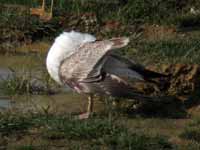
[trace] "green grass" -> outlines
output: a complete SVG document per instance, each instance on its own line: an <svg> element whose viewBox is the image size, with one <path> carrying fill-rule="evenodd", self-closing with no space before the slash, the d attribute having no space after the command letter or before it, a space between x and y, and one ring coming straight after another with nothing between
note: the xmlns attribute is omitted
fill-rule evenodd
<svg viewBox="0 0 200 150"><path fill-rule="evenodd" d="M192 140L200 144L200 119L198 118L194 119L193 120L193 121L188 124L185 129L180 135L180 137L184 138L185 139Z"/></svg>
<svg viewBox="0 0 200 150"><path fill-rule="evenodd" d="M190 1L185 0L180 2L177 0L165 0L167 1L159 0L128 0L128 1L124 3L123 1L117 0L112 0L108 2L106 1L101 2L97 0L74 1L70 0L66 1L67 0L58 0L60 1L55 1L55 10L57 13L61 13L65 11L69 12L73 12L79 14L79 13L90 12L97 14L99 17L104 16L103 20L104 19L117 19L125 23L131 24L134 23L142 23L146 22L155 23L172 23L175 17L173 16L180 16L180 13L182 13L186 11L191 6L195 6L198 8L199 5L198 0L194 0ZM8 3L11 4L19 4L31 6L36 6L41 5L41 1L34 1L22 0L24 1L16 0L7 0L9 1L2 0L2 4ZM50 1L51 0L47 1L48 6L50 5Z"/></svg>
<svg viewBox="0 0 200 150"><path fill-rule="evenodd" d="M22 145L24 146L19 146L15 149L18 150L37 150L38 148L38 147L30 145Z"/></svg>
<svg viewBox="0 0 200 150"><path fill-rule="evenodd" d="M10 52L15 53L16 47L20 47L21 45L25 43L29 43L45 38L49 40L52 39L59 30L57 30L57 26L59 26L54 23L58 24L56 20L55 21L51 23L46 23L42 21L36 17L31 16L29 12L29 8L21 8L17 6L15 7L2 6L1 8L0 6L0 40L2 43L0 46L0 53L6 53Z"/></svg>
<svg viewBox="0 0 200 150"><path fill-rule="evenodd" d="M12 114L12 116L10 115L5 115L7 116L0 114L1 118L0 119L0 133L4 135L6 135L14 133L19 131L21 132L27 130L31 125L32 127L33 123L30 118L19 116Z"/></svg>
<svg viewBox="0 0 200 150"><path fill-rule="evenodd" d="M142 62L146 64L151 64L151 63L155 64L180 63L195 63L199 64L200 63L199 59L200 55L200 39L198 38L178 38L174 39L175 38L166 40L150 41L133 41L131 46L126 48L123 52L124 55L130 58L133 58L140 62Z"/></svg>
<svg viewBox="0 0 200 150"><path fill-rule="evenodd" d="M36 133L40 135L41 140L45 140L50 143L56 140L66 140L69 142L78 142L79 144L70 145L70 147L80 149L83 143L86 145L82 149L92 149L95 147L98 149L102 147L106 147L109 149L120 149L151 150L175 150L176 146L168 142L167 138L160 136L156 136L152 137L144 134L140 134L131 132L123 125L116 121L112 119L110 120L105 118L101 118L97 117L86 120L75 120L70 117L55 116L50 114L48 115L37 114L35 115L22 115L22 116L11 114L13 115L3 115L2 113L0 121L0 133L4 136L12 136L19 132L21 136L29 134L29 131L33 128L38 129ZM35 149L35 145L22 145L16 149Z"/></svg>
<svg viewBox="0 0 200 150"><path fill-rule="evenodd" d="M66 28L69 30L74 29L84 32L89 32L104 38L106 37L121 36L123 35L130 36L135 32L140 31L140 26L144 24L173 25L177 26L178 28L189 27L195 27L199 25L199 15L194 15L188 14L190 7L194 6L198 8L199 5L198 0L180 2L176 0L168 0L164 1L160 0L130 0L126 3L122 3L118 0L114 0L109 2L100 2L95 0L77 1L70 1L60 0L55 2L54 12L55 16L51 22L47 23L43 22L37 18L30 16L28 8L24 10L17 8L2 7L0 10L0 40L4 43L0 45L0 52L4 52L15 51L15 47L19 47L21 43L32 42L45 38L51 40ZM179 62L180 58L190 62L198 62L199 54L198 55L199 43L199 39L180 39L172 39L168 41L161 41L151 42L153 41L138 42L135 48L138 48L141 53L136 53L136 56L141 57L143 53L152 56L152 58L158 57L162 60L164 59L170 62ZM104 26L107 21L115 21L120 23L120 29L111 29L111 31L104 31ZM90 26L88 30L85 22L91 19L90 17L83 19L82 15L90 13L96 16L92 19L96 19L95 26ZM7 1L2 1L3 4L10 3L27 5L31 5L35 7L41 2L37 1L30 1L34 4L27 4L29 1L18 1L11 0ZM62 21L65 16L64 23L59 24L61 19ZM132 54L131 50L127 50L127 54ZM177 57L176 61L174 61L175 57ZM50 2L48 1L48 7Z"/></svg>
<svg viewBox="0 0 200 150"><path fill-rule="evenodd" d="M15 69L11 69L12 73L12 75L6 79L0 81L0 89L3 95L8 95L12 96L17 95L23 95L36 94L34 95L43 94L53 94L58 92L59 87L50 77L47 72L41 72L43 73L33 70L24 70L24 69L19 72Z"/></svg>

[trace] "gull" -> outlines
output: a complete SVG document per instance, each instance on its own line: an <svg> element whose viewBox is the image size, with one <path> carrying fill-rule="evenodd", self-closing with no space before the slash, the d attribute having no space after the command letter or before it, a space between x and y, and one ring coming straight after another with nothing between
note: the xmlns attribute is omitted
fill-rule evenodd
<svg viewBox="0 0 200 150"><path fill-rule="evenodd" d="M93 99L94 95L104 95L116 97L121 97L131 99L144 100L148 100L151 98L142 94L133 87L134 83L139 82L145 82L153 78L159 78L165 76L165 75L145 69L144 67L128 59L113 53L116 49L125 47L129 42L129 38L125 37L120 37L98 41L93 35L72 31L70 32L64 32L59 35L55 40L48 53L46 60L46 64L48 72L53 79L57 82L62 85L67 85L71 88L78 93L87 94L88 96L88 105L87 112L79 115L79 119L85 119L89 117L93 111Z"/></svg>

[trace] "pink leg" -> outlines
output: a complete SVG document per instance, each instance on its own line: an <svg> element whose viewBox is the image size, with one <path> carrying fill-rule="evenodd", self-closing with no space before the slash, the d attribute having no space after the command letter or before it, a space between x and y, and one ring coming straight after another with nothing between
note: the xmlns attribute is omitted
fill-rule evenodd
<svg viewBox="0 0 200 150"><path fill-rule="evenodd" d="M91 94L88 98L88 105L87 112L79 115L78 118L79 119L88 119L93 111L93 97Z"/></svg>

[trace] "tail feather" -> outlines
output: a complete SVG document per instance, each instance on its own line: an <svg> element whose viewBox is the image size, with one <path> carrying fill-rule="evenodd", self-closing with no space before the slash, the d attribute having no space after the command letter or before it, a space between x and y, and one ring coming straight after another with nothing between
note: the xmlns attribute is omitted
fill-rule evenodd
<svg viewBox="0 0 200 150"><path fill-rule="evenodd" d="M144 70L144 72L143 76L145 76L147 78L158 78L165 77L169 77L169 75L164 74L152 71L148 70Z"/></svg>
<svg viewBox="0 0 200 150"><path fill-rule="evenodd" d="M160 73L154 71L148 70L141 66L133 66L129 68L137 72L143 76L145 80L148 80L146 81L156 78L167 78L171 76L172 75L166 74L168 75Z"/></svg>

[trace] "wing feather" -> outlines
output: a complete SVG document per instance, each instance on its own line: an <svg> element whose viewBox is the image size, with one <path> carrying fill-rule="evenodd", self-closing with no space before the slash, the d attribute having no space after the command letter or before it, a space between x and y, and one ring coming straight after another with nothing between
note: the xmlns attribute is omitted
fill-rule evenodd
<svg viewBox="0 0 200 150"><path fill-rule="evenodd" d="M104 94L119 97L142 99L149 98L141 95L143 94L132 85L136 82L141 82L145 81L146 76L149 75L153 77L158 77L163 75L158 73L147 70L142 66L137 64L133 61L131 61L125 58L115 55L111 53L112 49L119 48L123 47L123 46L127 45L127 38L118 38L114 39L102 41L98 41L87 43L81 46L77 50L74 54L64 60L60 66L60 76L62 81L78 91L85 93L93 93Z"/></svg>
<svg viewBox="0 0 200 150"><path fill-rule="evenodd" d="M87 92L91 93L91 91L96 94L103 95L109 95L111 96L124 98L135 99L144 101L149 100L147 101L151 100L151 98L147 96L144 96L142 92L137 89L136 89L133 87L128 83L124 80L115 75L109 74L108 73L104 79L98 82L89 82L91 83L85 82L81 82L80 85L85 88L83 89L85 90L84 93L88 93Z"/></svg>
<svg viewBox="0 0 200 150"><path fill-rule="evenodd" d="M104 63L101 61L104 56L105 55L110 51L116 48L120 48L128 44L128 38L115 38L115 39L100 41L98 41L86 43L78 48L75 53L70 56L63 61L60 66L60 76L63 78L69 79L73 78L80 81L85 79L86 78L87 78L90 73L91 72L97 68L94 67L99 63L99 62ZM93 71L98 75L100 72ZM97 70L101 70L99 69L97 69Z"/></svg>

